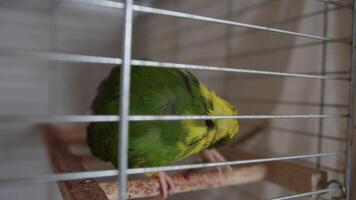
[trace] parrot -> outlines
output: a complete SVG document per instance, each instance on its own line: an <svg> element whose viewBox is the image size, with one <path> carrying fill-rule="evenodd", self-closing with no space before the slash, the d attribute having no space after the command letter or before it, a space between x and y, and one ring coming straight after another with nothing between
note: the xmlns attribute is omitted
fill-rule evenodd
<svg viewBox="0 0 356 200"><path fill-rule="evenodd" d="M159 121L129 121L128 168L166 166L194 154L200 154L212 162L225 161L224 157L213 148L226 144L236 136L239 128L239 120L232 119L219 119ZM129 115L207 115L211 116L218 115L238 115L237 109L203 84L189 71L176 68L153 67L143 66L131 66L130 94ZM91 122L87 128L87 143L93 155L104 161L110 162L117 167L118 157L118 122ZM91 106L91 110L94 115L118 115L119 111L120 85L120 66L115 66L99 85L94 99ZM158 179L161 190L161 195L165 198L174 191L174 185L172 180L166 173L160 172L155 174Z"/></svg>

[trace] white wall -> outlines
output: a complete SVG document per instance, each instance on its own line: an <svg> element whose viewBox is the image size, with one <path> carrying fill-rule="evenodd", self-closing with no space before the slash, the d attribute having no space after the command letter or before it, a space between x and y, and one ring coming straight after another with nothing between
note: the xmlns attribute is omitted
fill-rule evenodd
<svg viewBox="0 0 356 200"><path fill-rule="evenodd" d="M260 31L248 31L248 29L184 19L146 14L137 17L134 24L134 57L162 61L253 69L292 72L317 72L321 70L322 60L322 43L314 44L315 40L294 37ZM64 3L53 5L46 1L15 0L0 2L0 51L11 49L45 51L114 57L121 56L121 12L113 9L84 5ZM106 65L41 61L0 55L0 115L68 114L88 114L88 109L98 83L112 66ZM200 71L193 71L201 81L238 107L240 114L319 114L319 106L294 106L282 101L320 102L320 80L304 80L296 78L283 78ZM152 6L173 10L261 25L273 24L274 27L311 34L323 35L323 17L322 13L296 19L297 17L324 10L324 4L317 1L307 0L294 1L290 0L219 1L201 0L166 0L157 2ZM42 143L34 126L26 124L0 124L0 178L51 173ZM292 135L286 132L274 131L266 131L249 143L253 150L262 151L268 150L282 154L301 154L315 152L317 140L309 137ZM287 193L273 184L259 183L240 187L178 195L177 199L196 196L202 198L219 199L221 195L229 192L231 199L259 199ZM0 188L0 199L51 199L60 198L55 184L15 185ZM252 125L263 124L317 133L319 120L270 120L268 121L241 121L241 134L246 133ZM329 11L328 37L351 37L351 11L344 9ZM347 70L350 64L350 46L337 44L327 44L326 70ZM328 80L326 84L325 103L347 104L347 84ZM344 137L346 120L329 119L324 121L324 135ZM323 151L343 150L345 144L329 140L323 140ZM343 168L342 159L322 159L322 164L333 167ZM345 108L327 108L324 113L346 113ZM262 104L251 99L277 100L279 103ZM339 174L329 173L331 178L342 178Z"/></svg>
<svg viewBox="0 0 356 200"><path fill-rule="evenodd" d="M69 3L52 4L48 1L33 1L17 0L15 1L1 1L0 6L0 51L17 50L52 51L66 53L93 55L99 56L118 57L121 53L121 11L113 9ZM108 65L41 61L1 55L0 60L0 115L89 114L89 106L98 83L105 76L112 66ZM30 176L53 173L49 164L44 146L34 125L28 124L0 124L0 178L23 176ZM52 183L34 184L11 185L4 187L0 187L0 199L61 199L56 184Z"/></svg>
<svg viewBox="0 0 356 200"><path fill-rule="evenodd" d="M138 20L135 26L139 29L136 36L144 35L135 48L138 52L140 57L146 57L152 60L205 65L286 72L320 72L322 67L323 42L316 40L261 31L252 31L245 28L228 26L192 20L152 15ZM244 75L232 73L223 73L194 71L197 76L212 89L232 102L242 115L255 114L279 115L298 114L319 114L319 105L310 106L293 105L292 102L320 102L321 80L310 79L270 77L258 75ZM191 1L159 1L154 6L178 11L260 25L264 25L309 34L322 36L324 20L323 15L324 4L317 1L258 0L254 1L211 1L207 0ZM301 136L284 131L268 130L262 132L247 144L250 150L261 151L274 156L317 153L317 137ZM318 134L319 120L289 119L279 120L241 120L241 136L255 125L264 125ZM347 9L336 9L330 5L327 33L328 37L337 38L351 37L351 23L352 11ZM350 45L328 43L326 54L326 71L341 71L348 70L350 65ZM332 81L326 81L325 103L334 104L348 104L348 82ZM323 134L330 136L345 138L346 132L346 119L324 119ZM248 185L249 194L256 194L260 199L286 194L287 191L272 189L270 184ZM207 192L193 193L199 198L219 199L219 195L231 192L226 198L236 199L236 188ZM327 139L323 139L322 152L345 150L345 143ZM344 157L321 158L322 165L343 170L344 165ZM348 113L346 108L326 107L324 114ZM328 178L343 180L343 176L339 174L330 172ZM187 198L188 196L181 195L182 198Z"/></svg>

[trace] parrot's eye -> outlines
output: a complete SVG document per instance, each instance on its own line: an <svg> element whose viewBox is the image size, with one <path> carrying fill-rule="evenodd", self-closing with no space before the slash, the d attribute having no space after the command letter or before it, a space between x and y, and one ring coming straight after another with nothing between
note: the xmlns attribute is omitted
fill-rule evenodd
<svg viewBox="0 0 356 200"><path fill-rule="evenodd" d="M214 121L212 120L205 120L205 123L209 129L212 129L214 126Z"/></svg>

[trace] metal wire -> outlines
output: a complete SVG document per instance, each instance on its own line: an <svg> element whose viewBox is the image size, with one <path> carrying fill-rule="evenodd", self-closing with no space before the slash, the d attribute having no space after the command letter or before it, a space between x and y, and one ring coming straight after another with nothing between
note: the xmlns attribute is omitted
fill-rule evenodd
<svg viewBox="0 0 356 200"><path fill-rule="evenodd" d="M238 84L250 83L254 81L268 80L272 77L267 76L263 76L255 75L256 76L251 75L247 77L240 77L240 78L236 80L234 80L238 82ZM350 74L348 71L344 71L340 70L341 71L329 71L325 72L325 74L332 75L328 77L342 77L350 80ZM316 75L323 75L319 72L311 72L313 71L308 72L304 72L300 71L302 72L290 72L293 73L303 74ZM338 105L343 106L345 105L338 104ZM348 106L349 105L344 106L347 108ZM276 76L276 78L280 78L278 77ZM312 68L311 66L310 68ZM335 105L337 105L336 103Z"/></svg>
<svg viewBox="0 0 356 200"><path fill-rule="evenodd" d="M226 20L209 17L173 11L155 8L137 5L133 5L133 10L135 11L154 14L164 15L182 18L198 20L223 24L248 28L253 29L278 33L290 35L295 36L308 38L322 40L331 41L334 39L320 36L313 35L296 32L280 29L262 26L244 23ZM87 1L81 0L65 0L65 2L81 3L114 8L118 8L122 9L123 7L122 3L118 2L113 2L105 0L91 0Z"/></svg>
<svg viewBox="0 0 356 200"><path fill-rule="evenodd" d="M130 169L130 174L149 173L156 172L171 171L180 170L195 169L211 167L219 167L231 165L252 164L267 162L275 161L290 160L296 159L311 158L320 157L331 156L344 155L346 151L338 151L336 152L325 153L315 154L310 154L291 156L278 157L270 158L252 159L248 160L241 160L224 162L214 163L201 163L197 164L181 165L172 166L160 167L140 168L134 169Z"/></svg>
<svg viewBox="0 0 356 200"><path fill-rule="evenodd" d="M240 165L260 163L278 161L300 159L320 157L327 157L334 156L345 155L346 151L337 151L335 152L330 152L311 154L289 156L285 156L269 158L265 158L245 160L230 161L226 162L210 163L203 163L183 165L178 165L159 167L135 168L127 169L127 174L131 175L132 174L152 173L159 172L164 172L180 170L197 169L204 168L219 167L231 165ZM101 170L103 171L80 172L68 173L45 175L39 175L28 177L23 177L15 178L13 177L5 179L0 179L0 185L10 184L22 182L27 182L25 183L34 182L48 182L55 181L87 179L91 178L110 177L116 176L119 174L117 170Z"/></svg>
<svg viewBox="0 0 356 200"><path fill-rule="evenodd" d="M2 115L4 116L0 116L0 122L3 123L16 123L20 122L25 123L68 123L89 122L117 122L120 118L116 115L69 115L57 116L53 115L35 116L31 115L27 116L24 115L18 116Z"/></svg>
<svg viewBox="0 0 356 200"><path fill-rule="evenodd" d="M263 24L261 25L272 27L270 26L282 25L286 23L291 23L289 22L295 21L302 18L304 19L320 14L324 12L324 10L320 10L318 11L312 12L307 14L288 18L279 21ZM203 38L200 40L194 41L184 46L186 48L191 46L195 46L207 43L208 42L210 43L216 41L221 41L226 36L222 35L223 36L219 35L214 37L210 37L207 39L203 39ZM157 39L164 42L166 39L170 39L173 32L167 32L162 34L156 35L150 39L154 40L158 40ZM243 30L236 32L235 31L233 35L230 35L234 37L239 37L246 34L250 34L257 31L259 31L255 29L246 29L248 30ZM199 29L199 28L204 26L204 24L196 24L192 25L186 25L182 27L185 31L185 32L190 30ZM336 11L345 8L339 7L333 7L335 8L331 8L327 11ZM242 13L239 11L235 14Z"/></svg>
<svg viewBox="0 0 356 200"><path fill-rule="evenodd" d="M118 151L119 159L117 165L119 168L120 173L119 174L119 199L126 199L127 176L128 160L128 147L129 139L128 135L129 129L129 119L130 97L131 68L132 29L133 19L133 12L132 8L133 4L133 0L126 0L125 3L124 26L122 51L123 53L123 61L121 71L121 76L120 80L121 82L119 86L120 88L119 92L121 96L119 100L120 105L120 109L119 136L119 140L118 142L119 146Z"/></svg>
<svg viewBox="0 0 356 200"><path fill-rule="evenodd" d="M325 9L321 10L320 10L301 15L288 18L278 21L270 23L264 24L262 25L267 26L274 26L279 25L279 26L284 24L299 20L302 18L304 20L309 17L313 17L317 15L321 14L325 12ZM251 34L249 33L256 31L254 30L244 30L235 34L238 36L240 36L246 34ZM333 7L335 8L330 8L326 11L329 11L327 12L336 11L344 8L341 7Z"/></svg>
<svg viewBox="0 0 356 200"><path fill-rule="evenodd" d="M347 155L345 167L345 186L347 190L346 193L346 199L349 200L351 199L351 192L352 184L351 180L352 174L352 155L353 147L352 149L353 141L354 122L355 118L354 115L354 110L356 83L356 11L355 13L356 7L356 3L354 0L353 2L353 10L354 10L353 14L352 35L353 40L352 47L351 64L350 68L351 72L351 82L349 86L349 111L350 113L348 121L347 138Z"/></svg>
<svg viewBox="0 0 356 200"><path fill-rule="evenodd" d="M163 62L151 61L137 60L133 60L132 63L134 65L144 66L151 67L156 67L175 68L186 69L207 70L217 71L232 72L251 74L267 75L276 76L291 77L302 78L322 79L333 80L350 80L347 78L340 77L326 76L315 75L303 74L293 73L275 72L271 71L253 70L243 69L223 67L209 66L196 65L184 64L173 63Z"/></svg>
<svg viewBox="0 0 356 200"><path fill-rule="evenodd" d="M119 175L118 170L103 170L99 171L77 172L66 173L54 174L40 175L25 177L21 177L1 178L0 181L0 185L9 185L21 183L23 184L38 183L48 182L63 181L77 180L95 178L101 178L114 177Z"/></svg>
<svg viewBox="0 0 356 200"><path fill-rule="evenodd" d="M58 53L54 52L46 52L24 51L18 50L4 49L0 49L0 56L5 56L10 57L14 56L17 57L33 59L44 60L56 61L73 62L95 63L106 64L116 64L118 65L122 63L122 59L120 58L97 56L84 55L76 54Z"/></svg>
<svg viewBox="0 0 356 200"><path fill-rule="evenodd" d="M327 115L322 112L318 115L313 114L295 115L247 115L231 116L219 115L215 116L203 115L196 116L156 115L129 115L130 64L151 67L159 67L233 72L241 73L300 78L306 78L326 80L350 80L349 78L326 76L324 72L320 75L278 72L221 67L194 65L149 61L137 60L131 60L132 18L133 11L177 17L229 25L264 31L320 40L324 42L340 42L345 43L345 41L326 37L296 32L274 28L197 15L149 7L137 5L133 5L132 0L128 0L124 3L106 0L64 0L64 2L81 3L120 9L125 9L125 29L123 39L123 59L106 57L56 53L44 52L32 52L18 51L8 52L0 50L0 54L8 56L14 56L27 57L45 60L79 62L110 64L123 64L121 76L121 87L120 116L115 115L95 116L78 115L58 116L0 116L0 122L27 122L32 123L55 122L120 122L120 143L119 158L120 173L116 170L108 170L102 171L69 173L45 175L21 178L12 178L0 180L0 184L4 184L22 182L39 182L73 180L92 178L97 178L119 176L120 188L120 199L126 199L127 174L133 174L192 169L211 167L216 167L230 165L237 165L307 158L318 158L330 156L335 156L347 154L347 162L345 167L346 175L347 199L350 199L351 177L351 168L352 136L354 116L354 107L356 79L356 27L354 23L353 30L352 73L352 77L350 87L349 114L329 114ZM208 163L174 166L142 168L127 169L128 121L183 120L230 119L296 119L300 118L305 119L344 118L349 118L348 131L347 152L343 151L310 154L234 161L215 163ZM330 188L321 190L282 197L273 198L273 200L280 200L304 197L339 190L339 188ZM317 0L335 5L347 7L329 0ZM356 13L353 17L354 22L356 21ZM325 105L322 101L321 106Z"/></svg>
<svg viewBox="0 0 356 200"><path fill-rule="evenodd" d="M319 100L320 104L319 110L319 114L324 114L325 110L325 92L326 88L325 81L321 80L320 96ZM319 119L318 130L318 137L317 146L318 152L321 152L323 147L322 139L324 127L324 119ZM324 8L323 22L324 20L323 28L323 36L327 38L328 32L328 13L329 15L328 9L329 5L325 3ZM322 48L322 53L321 74L325 76L326 66L327 44L328 43L324 42L323 41ZM316 165L319 169L320 167L321 159L317 157L317 161Z"/></svg>
<svg viewBox="0 0 356 200"><path fill-rule="evenodd" d="M340 190L341 191L339 196L333 196L332 199L335 200L341 200L345 197L346 193L346 189L345 186L339 181L334 179L329 181L328 181L325 186L326 188L329 187L329 186L335 184L333 185L337 185Z"/></svg>
<svg viewBox="0 0 356 200"><path fill-rule="evenodd" d="M175 120L197 120L218 119L282 119L295 118L293 119L302 118L306 119L327 118L341 118L348 117L348 115L340 114L342 115L239 115L235 116L219 115L210 116L206 115L194 116L189 116L171 115L167 116L163 115L139 115L131 116L130 119L132 121L151 121L164 120L168 121Z"/></svg>
<svg viewBox="0 0 356 200"><path fill-rule="evenodd" d="M317 107L321 106L321 103L313 102L294 101L288 100L284 100L266 99L261 99L245 97L238 97L240 98L235 98L239 103L258 104L263 104L261 105L270 104L288 105L303 106L308 106ZM332 103L324 103L323 106L325 107L344 108L348 108L348 105Z"/></svg>
<svg viewBox="0 0 356 200"><path fill-rule="evenodd" d="M314 79L337 80L349 80L349 78L341 77L330 76L316 75L301 73L275 72L271 71L255 70L242 69L229 67L208 66L198 65L184 64L164 62L151 61L143 60L131 60L131 64L133 65L151 67L160 67L171 68L188 69L205 70L216 71L231 72L247 74L269 75L274 76L288 77L301 78ZM28 51L8 50L0 49L0 56L17 56L25 58L44 60L58 61L73 62L96 63L105 64L109 64L122 65L122 59L118 58L98 56L83 55L77 54L72 54L49 52L38 52Z"/></svg>
<svg viewBox="0 0 356 200"><path fill-rule="evenodd" d="M63 3L67 2L70 3L74 3L87 4L91 5L107 7L114 8L124 9L125 6L124 5L122 2L118 2L109 0L62 0Z"/></svg>
<svg viewBox="0 0 356 200"><path fill-rule="evenodd" d="M171 115L131 115L127 118L131 121L152 121L163 120L167 121L180 120L195 120L218 119L288 119L292 118L296 119L301 118L309 119L326 118L344 118L348 117L348 114L339 114L317 115L308 114L306 115L235 115L196 115L191 116ZM90 122L115 122L120 120L120 116L114 115L65 115L61 116L49 115L37 116L31 115L27 116L23 115L18 116L14 115L2 115L0 118L0 122L5 123L16 123L20 122L25 123L67 123Z"/></svg>
<svg viewBox="0 0 356 200"><path fill-rule="evenodd" d="M272 200L282 200L293 199L305 197L313 195L321 194L330 192L334 192L340 190L338 187L334 187L332 188L324 189L316 191L303 193L292 195L280 197L270 199Z"/></svg>
<svg viewBox="0 0 356 200"><path fill-rule="evenodd" d="M272 32L284 34L301 37L309 38L328 41L332 40L331 38L327 38L325 37L307 34L296 32L279 29L274 28L255 25L244 23L231 21L220 19L208 17L197 15L179 12L160 9L142 6L135 5L134 8L135 11L143 12L147 13L164 15L177 17L191 19L203 21L211 22L236 26L248 28L259 30Z"/></svg>
<svg viewBox="0 0 356 200"><path fill-rule="evenodd" d="M293 50L299 48L305 48L307 47L319 45L323 43L322 41L314 41L312 42L305 42L298 44L288 45L269 48L266 48L259 50L244 51L235 53L227 53L227 56L239 56L238 59L244 58L245 57L249 57L265 53L274 53L284 51L288 51ZM221 42L222 37L224 37L224 35L218 35L220 36L212 37L207 37L204 39L193 41L180 46L181 48L193 50L197 49L202 48L202 46L209 44L209 45L218 44ZM335 39L329 41L325 41L325 42L330 43L338 43L348 45L352 44L351 43L351 39L349 38L333 38ZM162 53L169 52L173 50L174 50L174 46L170 46L168 45L164 48L154 49L150 52L158 53ZM246 30L250 32L253 31L257 31L253 29ZM234 34L233 37L238 37L239 34ZM163 44L163 41L159 41L162 42ZM217 56L214 57L218 57L218 54ZM217 58L212 57L215 59Z"/></svg>
<svg viewBox="0 0 356 200"><path fill-rule="evenodd" d="M305 42L298 44L292 45L288 45L276 47L266 48L255 50L241 52L233 53L229 55L232 59L240 61L242 60L249 59L252 57L256 57L257 55L261 55L274 54L280 52L291 51L295 49L304 48L317 45L320 45L324 42L320 41L315 41L311 42ZM213 61L217 59L221 58L220 55L214 55L216 56L211 55L208 57L204 56L197 57L196 61L200 62L203 61L207 62L208 61ZM342 44L349 45L351 44L349 38L341 38L337 39L334 39L327 42L338 42ZM154 53L165 53L161 51L157 52Z"/></svg>

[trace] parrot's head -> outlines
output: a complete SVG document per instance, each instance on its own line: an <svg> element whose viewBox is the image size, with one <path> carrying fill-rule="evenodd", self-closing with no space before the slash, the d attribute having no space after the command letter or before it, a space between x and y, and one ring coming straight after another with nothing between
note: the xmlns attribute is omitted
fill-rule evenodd
<svg viewBox="0 0 356 200"><path fill-rule="evenodd" d="M239 123L237 119L215 119L209 121L208 124L209 130L209 134L215 135L214 142L219 142L225 143L229 141L236 136L239 127ZM235 107L233 106L225 100L216 95L214 91L210 91L202 84L200 84L200 91L201 95L205 98L208 106L208 115L237 115L238 113Z"/></svg>

